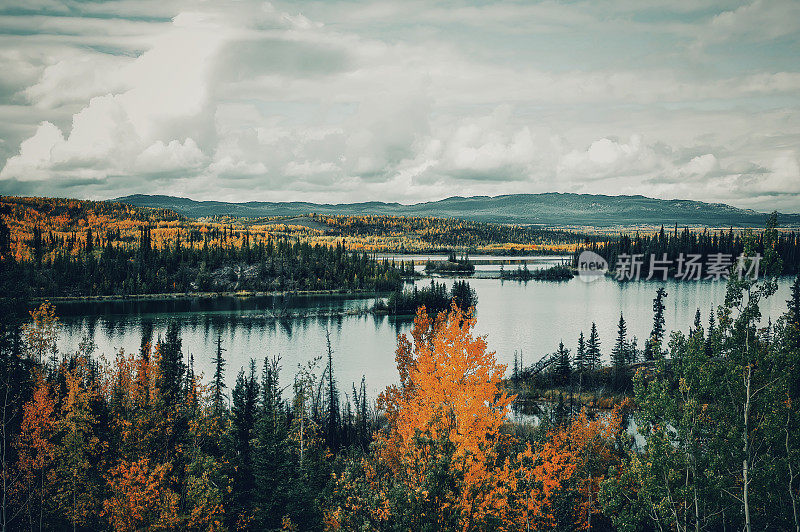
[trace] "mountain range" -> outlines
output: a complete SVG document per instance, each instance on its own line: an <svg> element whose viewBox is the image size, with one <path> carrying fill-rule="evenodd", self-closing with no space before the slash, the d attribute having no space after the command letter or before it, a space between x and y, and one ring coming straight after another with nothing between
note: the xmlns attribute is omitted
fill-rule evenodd
<svg viewBox="0 0 800 532"><path fill-rule="evenodd" d="M737 208L726 204L677 199L667 200L636 196L617 196L567 193L541 193L492 196L452 197L436 201L412 204L390 203L377 201L339 204L322 204L306 202L257 202L233 203L217 201L197 201L185 198L161 195L131 195L112 200L140 207L165 208L193 218L220 216L247 217L293 216L307 214L428 216L500 223L537 224L552 226L593 226L598 227L652 225L669 225L760 227L764 225L767 214L748 209ZM780 226L800 226L800 214L780 214L779 219Z"/></svg>

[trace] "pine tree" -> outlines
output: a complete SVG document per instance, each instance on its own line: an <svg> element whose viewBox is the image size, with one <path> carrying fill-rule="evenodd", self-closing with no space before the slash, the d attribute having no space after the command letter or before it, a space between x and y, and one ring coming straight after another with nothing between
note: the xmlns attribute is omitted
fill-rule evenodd
<svg viewBox="0 0 800 532"><path fill-rule="evenodd" d="M791 293L790 298L787 302L788 310L788 319L798 327L800 327L800 274L798 274L791 287Z"/></svg>
<svg viewBox="0 0 800 532"><path fill-rule="evenodd" d="M288 436L288 424L285 407L279 385L280 357L264 359L261 382L255 438L255 479L257 491L256 501L261 510L257 520L260 525L266 528L277 528L280 524L279 519L285 512L289 471Z"/></svg>
<svg viewBox="0 0 800 532"><path fill-rule="evenodd" d="M583 384L584 374L587 368L586 349L585 341L583 332L581 330L578 340L578 344L575 357L575 369L578 373L579 387L579 394L581 393Z"/></svg>
<svg viewBox="0 0 800 532"><path fill-rule="evenodd" d="M586 360L586 369L591 371L597 369L600 365L601 354L600 349L600 342L595 321L592 325L589 338L586 345L586 352L585 356Z"/></svg>
<svg viewBox="0 0 800 532"><path fill-rule="evenodd" d="M644 359L648 361L653 360L657 354L661 352L661 344L665 330L665 321L664 314L665 306L662 300L668 295L663 287L659 287L656 296L653 301L653 310L654 314L653 325L650 336L645 346L644 353Z"/></svg>
<svg viewBox="0 0 800 532"><path fill-rule="evenodd" d="M238 375L232 393L231 422L231 436L234 453L234 486L235 490L234 515L239 516L249 516L252 512L252 505L255 498L256 481L255 476L253 441L255 437L255 431L258 407L259 387L256 375L255 362L251 359L249 374L241 369Z"/></svg>
<svg viewBox="0 0 800 532"><path fill-rule="evenodd" d="M701 314L700 310L698 307L696 310L693 326L690 330L690 336L694 333L701 330L702 329Z"/></svg>
<svg viewBox="0 0 800 532"><path fill-rule="evenodd" d="M627 366L629 359L629 352L630 348L627 339L627 327L622 313L620 313L620 318L618 324L618 332L616 342L611 353L611 359L614 375L614 383L618 390L625 386L627 370Z"/></svg>
<svg viewBox="0 0 800 532"><path fill-rule="evenodd" d="M519 380L520 376L520 366L519 355L516 350L514 353L514 363L512 375L512 379L515 383Z"/></svg>
<svg viewBox="0 0 800 532"><path fill-rule="evenodd" d="M94 249L94 241L93 232L90 226L86 231L86 243L85 250L87 254L91 254Z"/></svg>
<svg viewBox="0 0 800 532"><path fill-rule="evenodd" d="M339 397L334 373L332 356L333 352L330 339L330 331L326 329L326 342L328 362L326 370L327 378L327 404L326 437L326 443L331 450L336 451L339 446L339 436L338 432L339 424Z"/></svg>
<svg viewBox="0 0 800 532"><path fill-rule="evenodd" d="M221 334L218 334L216 353L213 362L215 370L212 385L212 398L215 414L220 417L224 409L224 388L226 387L224 381L224 368L226 364L223 355L222 340Z"/></svg>
<svg viewBox="0 0 800 532"><path fill-rule="evenodd" d="M557 352L556 373L558 384L567 385L570 383L571 374L572 370L570 361L569 350L564 347L563 341L561 341Z"/></svg>
<svg viewBox="0 0 800 532"><path fill-rule="evenodd" d="M706 337L705 344L705 354L710 357L714 355L715 351L715 340L717 336L717 327L715 317L714 310L712 309L709 314L709 320L708 333Z"/></svg>
<svg viewBox="0 0 800 532"><path fill-rule="evenodd" d="M177 321L171 321L168 326L165 339L159 342L157 349L160 356L159 364L160 374L159 388L160 388L167 407L174 407L181 403L185 395L185 377L187 368L183 359L182 348L182 341L179 334L179 326Z"/></svg>

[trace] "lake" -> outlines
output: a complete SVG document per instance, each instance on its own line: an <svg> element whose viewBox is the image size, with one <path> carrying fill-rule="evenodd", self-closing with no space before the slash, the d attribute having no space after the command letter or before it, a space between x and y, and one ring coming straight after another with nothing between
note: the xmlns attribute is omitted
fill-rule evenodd
<svg viewBox="0 0 800 532"><path fill-rule="evenodd" d="M254 358L261 364L265 356L281 356L283 385L290 385L298 365L326 353L326 330L330 331L337 378L342 391L347 392L365 376L369 393L373 396L397 379L394 356L397 334L410 331L412 319L373 315L367 312L375 300L341 295L315 296L231 298L125 302L59 303L56 310L61 318L60 352L74 352L83 337L89 337L97 346L96 354L110 357L121 348L128 352L139 349L143 332L152 326L154 338L163 335L170 319L179 322L185 354L193 354L196 371L209 377L217 336L222 335L227 363L227 380L230 388L240 368ZM574 352L580 330L588 336L592 321L596 321L605 360L614 344L620 311L625 315L629 336L637 336L640 349L652 326L652 300L658 286L666 286L666 329L687 331L693 322L695 310L700 307L705 327L710 309L724 301L725 283L717 281L685 282L634 282L622 284L607 277L588 284L577 278L563 282L530 281L526 283L479 278L469 280L478 295L477 334L486 334L489 348L497 353L498 360L512 366L515 352L520 352L526 365L557 349L560 339ZM776 318L785 311L791 279L782 279L778 293L761 306L765 316ZM296 317L276 320L275 315L289 313ZM449 287L454 279L443 279ZM431 280L418 280L419 285Z"/></svg>

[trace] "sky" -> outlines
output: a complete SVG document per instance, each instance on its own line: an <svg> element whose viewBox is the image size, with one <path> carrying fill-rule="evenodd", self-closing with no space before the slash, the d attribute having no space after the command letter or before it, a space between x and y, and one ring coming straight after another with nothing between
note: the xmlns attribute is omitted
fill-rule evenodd
<svg viewBox="0 0 800 532"><path fill-rule="evenodd" d="M135 193L176 195L200 200L353 202L374 200L410 203L459 196L549 192L628 194L718 202L765 211L800 212L800 1L758 0L747 2L626 0L478 2L400 0L287 2L147 0L84 1L66 0L1 0L0 9L0 194L107 199Z"/></svg>

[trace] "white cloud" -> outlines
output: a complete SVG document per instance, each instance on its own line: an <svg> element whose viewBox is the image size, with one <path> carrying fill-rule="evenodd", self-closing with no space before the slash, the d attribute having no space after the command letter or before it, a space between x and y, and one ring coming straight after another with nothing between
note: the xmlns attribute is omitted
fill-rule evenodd
<svg viewBox="0 0 800 532"><path fill-rule="evenodd" d="M205 162L206 158L193 139L188 138L182 143L175 139L166 144L159 140L148 147L137 156L134 166L140 171L146 173L157 173L174 172L180 170L186 170L197 169Z"/></svg>
<svg viewBox="0 0 800 532"><path fill-rule="evenodd" d="M62 133L56 126L49 122L43 122L38 128L33 136L23 141L20 147L20 154L8 160L4 168L0 174L0 178L15 177L20 181L37 180L45 179L49 177L48 167L52 159L52 151L55 146L63 144L64 140Z"/></svg>
<svg viewBox="0 0 800 532"><path fill-rule="evenodd" d="M346 2L191 3L180 0L136 2L126 1L66 5L59 2L29 6L41 15L0 16L0 63L13 79L0 79L0 141L0 186L3 192L44 191L60 195L107 197L148 190L147 181L157 181L160 189L209 199L428 200L453 195L551 191L619 192L713 200L770 207L775 195L800 212L796 147L800 137L800 72L786 53L796 35L796 6L756 1L734 10L713 3L701 10L687 0L658 9L627 0L576 3L459 2L433 7L427 2L387 0L365 6Z"/></svg>

